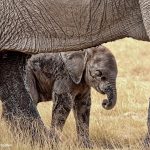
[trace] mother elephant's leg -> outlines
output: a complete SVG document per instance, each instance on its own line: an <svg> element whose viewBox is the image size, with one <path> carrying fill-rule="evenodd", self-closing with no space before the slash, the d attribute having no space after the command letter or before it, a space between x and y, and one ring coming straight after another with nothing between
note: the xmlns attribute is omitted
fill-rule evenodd
<svg viewBox="0 0 150 150"><path fill-rule="evenodd" d="M144 142L145 146L146 146L150 147L150 99L149 97L149 102L148 111L148 115L147 122L148 132Z"/></svg>
<svg viewBox="0 0 150 150"><path fill-rule="evenodd" d="M28 134L30 136L32 141L35 142L35 141L42 142L41 132L46 131L43 123L36 108L33 103L27 90L26 91L24 76L25 78L25 73L26 55L22 53L16 52L1 52L0 55L0 98L2 101L2 105L3 109L2 116L7 122L12 127L16 129L14 130L22 133L24 139Z"/></svg>

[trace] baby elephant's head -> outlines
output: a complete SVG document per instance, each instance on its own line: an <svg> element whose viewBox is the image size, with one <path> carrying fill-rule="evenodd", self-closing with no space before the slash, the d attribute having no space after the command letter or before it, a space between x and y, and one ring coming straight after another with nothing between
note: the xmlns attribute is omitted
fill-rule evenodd
<svg viewBox="0 0 150 150"><path fill-rule="evenodd" d="M111 109L115 106L117 98L116 86L117 68L116 62L114 57L110 51L106 48L102 46L91 48L90 48L83 51L73 52L65 52L61 53L62 57L68 71L68 72L74 83L79 84L81 81L81 79L84 79L89 86L94 88L99 92L103 94L107 94L107 96L108 100L104 99L102 104L103 108L107 109L107 110Z"/></svg>
<svg viewBox="0 0 150 150"><path fill-rule="evenodd" d="M116 85L117 69L117 65L114 57L110 51L106 48L102 46L99 46L99 47L87 49L86 51L87 59L85 77L85 81L86 79L87 84L94 88L99 92L103 94L107 94L107 96L108 100L105 99L102 104L103 108L108 109L108 110L113 108L115 106L117 98Z"/></svg>

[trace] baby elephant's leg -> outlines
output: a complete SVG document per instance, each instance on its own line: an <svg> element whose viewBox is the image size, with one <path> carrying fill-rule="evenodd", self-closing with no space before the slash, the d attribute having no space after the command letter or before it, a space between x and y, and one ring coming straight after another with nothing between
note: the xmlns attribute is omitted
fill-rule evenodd
<svg viewBox="0 0 150 150"><path fill-rule="evenodd" d="M52 118L51 125L52 135L55 141L57 142L58 140L58 136L57 132L61 132L65 123L66 120L69 114L73 104L72 96L70 94L66 93L61 94L53 93L53 103Z"/></svg>
<svg viewBox="0 0 150 150"><path fill-rule="evenodd" d="M90 92L89 90L86 94L78 97L78 96L76 97L74 105L74 114L76 122L77 133L79 141L80 141L82 145L83 143L83 146L87 147L91 147L91 145L89 139L89 121L90 111L91 103Z"/></svg>

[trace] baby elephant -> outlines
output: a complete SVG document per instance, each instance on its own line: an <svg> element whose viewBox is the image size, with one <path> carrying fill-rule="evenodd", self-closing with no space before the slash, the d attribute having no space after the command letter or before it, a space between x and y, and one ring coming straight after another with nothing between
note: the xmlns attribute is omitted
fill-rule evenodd
<svg viewBox="0 0 150 150"><path fill-rule="evenodd" d="M106 48L102 46L98 47L92 48L86 50L69 52L53 53L41 54L33 55L29 60L27 66L27 83L28 89L35 104L44 101L48 101L52 99L53 103L52 118L51 127L54 134L56 137L56 130L62 131L63 127L68 116L72 108L73 108L76 124L78 139L87 147L89 143L89 121L91 102L91 98L90 91L91 87L95 88L99 92L107 95L107 99L103 100L102 107L108 110L111 109L115 106L117 97L116 88L117 67L115 59L111 52Z"/></svg>

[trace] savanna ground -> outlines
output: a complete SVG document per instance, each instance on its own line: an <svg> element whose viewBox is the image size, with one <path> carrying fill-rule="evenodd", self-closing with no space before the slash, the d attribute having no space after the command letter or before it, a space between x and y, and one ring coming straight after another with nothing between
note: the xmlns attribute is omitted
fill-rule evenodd
<svg viewBox="0 0 150 150"><path fill-rule="evenodd" d="M92 107L90 119L90 137L94 144L94 149L101 150L105 149L126 150L139 150L143 149L142 141L146 134L147 130L146 121L147 123L147 118L148 100L150 96L150 44L145 42L138 41L130 39L125 39L105 44L105 46L111 49L116 58L118 66L118 72L119 72L117 80L118 97L118 101L116 107L112 110L108 111L104 110L101 106L102 99L106 97L98 93L92 89ZM23 150L29 150L33 149L29 144L24 144L18 141L14 140L2 119L0 122L0 149ZM76 134L75 123L72 112L65 125L63 133L63 142L58 145L58 149L67 149L71 150L82 149L77 146L76 141ZM46 102L38 105L38 109L43 120L46 126L49 128L51 117L52 102ZM34 149L40 149L38 144ZM49 149L46 145L44 149ZM5 144L12 144L10 145L2 145ZM0 110L1 113L1 107Z"/></svg>

